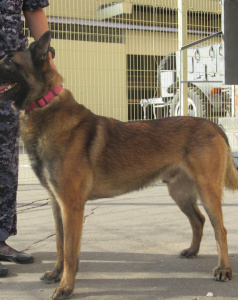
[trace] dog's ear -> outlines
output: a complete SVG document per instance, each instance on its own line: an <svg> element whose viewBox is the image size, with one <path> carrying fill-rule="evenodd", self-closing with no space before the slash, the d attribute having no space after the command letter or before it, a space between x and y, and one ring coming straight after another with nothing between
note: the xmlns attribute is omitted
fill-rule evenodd
<svg viewBox="0 0 238 300"><path fill-rule="evenodd" d="M38 40L30 44L29 48L27 49L30 51L32 58L34 62L43 63L46 59L48 54L48 50L50 45L51 37L51 33L50 31L46 31Z"/></svg>

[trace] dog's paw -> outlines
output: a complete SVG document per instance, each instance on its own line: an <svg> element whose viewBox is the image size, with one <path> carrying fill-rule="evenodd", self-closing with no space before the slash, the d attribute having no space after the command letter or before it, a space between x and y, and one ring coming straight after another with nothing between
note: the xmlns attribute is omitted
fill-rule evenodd
<svg viewBox="0 0 238 300"><path fill-rule="evenodd" d="M57 300L61 299L65 299L69 298L72 294L73 293L73 289L65 288L60 286L56 288L52 296L52 299Z"/></svg>
<svg viewBox="0 0 238 300"><path fill-rule="evenodd" d="M57 282L59 282L61 278L60 277L60 273L52 271L48 271L46 272L42 275L40 279L43 281L44 281L49 284Z"/></svg>
<svg viewBox="0 0 238 300"><path fill-rule="evenodd" d="M219 267L214 270L214 277L217 281L221 281L224 282L228 281L232 279L232 269L229 267L227 268L223 268Z"/></svg>
<svg viewBox="0 0 238 300"><path fill-rule="evenodd" d="M198 250L191 247L190 248L182 250L179 254L180 257L183 258L192 258L197 256Z"/></svg>

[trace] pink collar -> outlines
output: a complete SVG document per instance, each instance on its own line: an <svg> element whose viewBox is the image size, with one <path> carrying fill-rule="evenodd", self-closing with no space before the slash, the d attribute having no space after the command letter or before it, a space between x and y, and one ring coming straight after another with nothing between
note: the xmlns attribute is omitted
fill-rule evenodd
<svg viewBox="0 0 238 300"><path fill-rule="evenodd" d="M26 107L26 111L30 111L36 108L40 108L43 107L49 103L54 97L58 95L63 88L61 85L57 87L56 87L49 91L46 95L39 99L38 99L31 105L27 108Z"/></svg>

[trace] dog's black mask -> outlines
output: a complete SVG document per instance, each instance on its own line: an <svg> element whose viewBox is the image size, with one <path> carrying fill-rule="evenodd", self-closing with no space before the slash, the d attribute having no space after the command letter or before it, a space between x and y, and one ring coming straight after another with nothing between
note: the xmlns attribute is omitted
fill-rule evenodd
<svg viewBox="0 0 238 300"><path fill-rule="evenodd" d="M50 46L51 35L50 31L46 31L37 42L33 42L29 47L27 51L8 53L0 62L0 103L6 101L12 100L16 109L24 109L37 99L41 97L44 92L44 74L43 69L46 62L49 62L48 55L49 44Z"/></svg>

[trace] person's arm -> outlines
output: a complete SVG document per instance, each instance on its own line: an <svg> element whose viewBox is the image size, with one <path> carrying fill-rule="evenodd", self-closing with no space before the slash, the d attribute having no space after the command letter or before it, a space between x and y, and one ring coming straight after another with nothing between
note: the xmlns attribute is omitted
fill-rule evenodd
<svg viewBox="0 0 238 300"><path fill-rule="evenodd" d="M49 28L48 22L43 9L39 9L37 10L31 10L23 11L27 24L28 27L34 39L37 40L41 37L42 34L46 32ZM50 63L53 69L54 68L56 71L56 67L53 61L51 52L49 52Z"/></svg>
<svg viewBox="0 0 238 300"><path fill-rule="evenodd" d="M41 37L42 34L49 30L48 22L47 20L43 9L37 9L39 10L35 10L23 11L27 24L28 27L34 39L37 40Z"/></svg>

